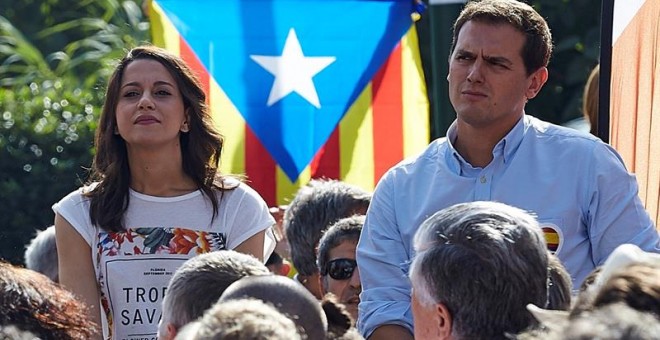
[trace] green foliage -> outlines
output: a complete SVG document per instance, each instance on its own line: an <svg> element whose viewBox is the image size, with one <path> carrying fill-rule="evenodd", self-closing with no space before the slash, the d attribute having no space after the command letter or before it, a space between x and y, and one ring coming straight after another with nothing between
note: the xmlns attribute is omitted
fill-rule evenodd
<svg viewBox="0 0 660 340"><path fill-rule="evenodd" d="M554 51L550 61L549 70L549 79L544 88L535 99L531 100L527 106L527 112L544 120L559 124L563 123L581 116L582 97L584 85L592 68L598 63L600 50L600 37L601 1L595 0L536 0L528 2L548 21L554 40Z"/></svg>
<svg viewBox="0 0 660 340"><path fill-rule="evenodd" d="M50 206L81 184L80 180L86 178L86 170L82 167L91 165L93 135L102 94L96 92L86 91L71 86L64 80L58 79L54 81L45 81L41 84L33 83L20 89L12 90L0 88L0 191L4 200L0 207L0 225L2 229L0 241L0 257L19 263L23 250L23 246L29 239L36 228L42 229L52 223L53 216Z"/></svg>
<svg viewBox="0 0 660 340"><path fill-rule="evenodd" d="M113 68L113 62L123 56L126 50L149 40L148 25L140 7L142 2L109 0L58 0L36 1L27 0L0 5L3 10L0 19L0 192L3 198L0 208L0 257L15 263L21 263L25 245L37 229L42 229L53 223L51 205L81 185L87 178L87 167L91 166L94 131L102 103L104 85Z"/></svg>

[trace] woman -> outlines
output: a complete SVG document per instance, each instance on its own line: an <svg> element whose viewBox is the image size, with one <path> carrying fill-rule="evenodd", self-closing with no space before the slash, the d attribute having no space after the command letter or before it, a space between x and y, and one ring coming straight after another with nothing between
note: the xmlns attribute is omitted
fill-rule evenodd
<svg viewBox="0 0 660 340"><path fill-rule="evenodd" d="M257 193L237 180L218 176L218 165L223 141L218 132L214 130L202 88L188 66L179 58L161 49L153 47L139 47L130 51L119 64L110 79L95 141L96 151L93 168L97 181L70 194L54 205L61 283L83 299L92 309L97 322L103 325L104 338L155 338L161 311L161 303L168 281L178 266L196 254L223 249L233 249L263 259L269 255L274 245L270 231L274 222L265 203Z"/></svg>

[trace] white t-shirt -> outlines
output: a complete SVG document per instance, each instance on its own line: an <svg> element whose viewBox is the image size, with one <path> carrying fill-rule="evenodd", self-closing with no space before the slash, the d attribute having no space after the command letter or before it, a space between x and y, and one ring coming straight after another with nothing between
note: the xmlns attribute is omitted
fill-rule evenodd
<svg viewBox="0 0 660 340"><path fill-rule="evenodd" d="M233 249L258 232L268 229L275 223L265 202L253 189L241 183L234 189L217 193L219 204L218 215L212 220L213 209L210 201L199 191L175 197L156 197L146 195L130 190L129 206L124 219L126 230L119 232L107 232L91 224L89 213L89 199L81 195L91 187L80 188L53 205L53 210L67 220L89 244L92 250L92 258L101 292L102 318L104 337L123 340L155 339L161 314L161 303L170 279L178 267L189 258L202 253L225 249ZM272 232L266 232L266 241L264 245L264 262L274 249L275 241ZM236 185L233 179L226 179L228 185Z"/></svg>

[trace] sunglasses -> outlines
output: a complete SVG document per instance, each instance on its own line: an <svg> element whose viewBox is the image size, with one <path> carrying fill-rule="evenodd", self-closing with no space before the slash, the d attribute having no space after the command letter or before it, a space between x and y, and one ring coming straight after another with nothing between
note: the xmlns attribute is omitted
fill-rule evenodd
<svg viewBox="0 0 660 340"><path fill-rule="evenodd" d="M351 278L356 267L357 267L357 263L354 259L340 258L328 262L325 267L323 272L320 274L324 275L328 275L332 278L336 280L346 280Z"/></svg>

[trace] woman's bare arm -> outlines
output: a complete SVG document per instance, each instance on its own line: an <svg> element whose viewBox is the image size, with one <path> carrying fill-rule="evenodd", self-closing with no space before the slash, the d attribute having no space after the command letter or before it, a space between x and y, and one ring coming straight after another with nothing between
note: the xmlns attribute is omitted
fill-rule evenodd
<svg viewBox="0 0 660 340"><path fill-rule="evenodd" d="M62 286L73 293L83 302L89 307L91 318L97 325L101 326L101 321L99 291L92 259L91 248L82 237L67 220L56 213L55 220L56 237L59 271L59 281ZM100 328L98 328L96 336L97 340L102 338Z"/></svg>

